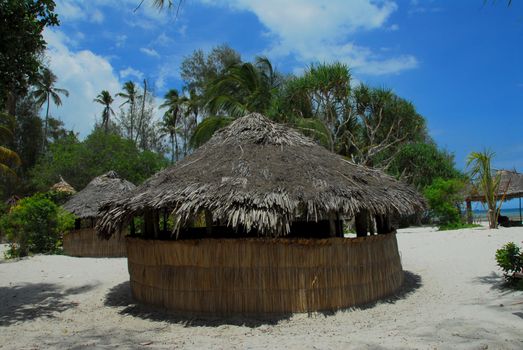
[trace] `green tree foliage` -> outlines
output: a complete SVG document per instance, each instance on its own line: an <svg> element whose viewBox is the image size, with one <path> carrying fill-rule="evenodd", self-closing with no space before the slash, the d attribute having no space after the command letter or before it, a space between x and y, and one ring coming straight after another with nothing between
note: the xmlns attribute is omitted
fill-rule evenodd
<svg viewBox="0 0 523 350"><path fill-rule="evenodd" d="M510 283L516 282L515 273L523 273L523 250L514 243L510 241L501 248L497 250L495 255L496 261L499 267L503 270L505 279ZM523 282L520 282L520 286L523 290Z"/></svg>
<svg viewBox="0 0 523 350"><path fill-rule="evenodd" d="M74 216L64 210L45 195L43 194L36 194L36 195L22 199L13 207L0 220L0 227L2 232L6 234L10 247L7 253L8 257L21 257L37 253L50 254L60 251L62 237L65 232L74 227Z"/></svg>
<svg viewBox="0 0 523 350"><path fill-rule="evenodd" d="M180 66L181 76L189 90L193 90L200 96L204 93L205 87L210 83L222 75L226 70L230 66L241 63L241 57L239 53L227 45L221 45L213 48L210 53L206 54L200 49L195 51L190 55L184 58Z"/></svg>
<svg viewBox="0 0 523 350"><path fill-rule="evenodd" d="M25 92L30 82L35 80L41 66L40 56L45 48L45 42L41 33L45 27L58 25L58 18L54 12L55 4L53 0L2 0L0 6L0 102L11 115L15 115L15 109L17 96Z"/></svg>
<svg viewBox="0 0 523 350"><path fill-rule="evenodd" d="M462 180L456 179L450 179L446 180L442 179L435 179L431 185L425 188L424 193L430 207L431 215L438 220L439 225L441 229L458 225L462 223L460 208L461 203L463 203L464 199L463 191L465 184Z"/></svg>
<svg viewBox="0 0 523 350"><path fill-rule="evenodd" d="M472 152L467 159L467 167L473 184L476 188L478 192L483 194L488 208L489 228L497 228L497 221L501 207L501 201L498 207L497 196L501 178L501 174L494 174L494 173L491 167L491 161L495 154L492 151L486 150L482 152Z"/></svg>
<svg viewBox="0 0 523 350"><path fill-rule="evenodd" d="M44 191L57 181L60 175L76 189L83 189L93 178L111 170L115 170L124 178L136 184L141 183L147 178L167 165L167 160L155 152L139 150L133 141L112 133L106 133L102 128L97 128L81 143L73 134L50 145L49 150L38 162L31 172L33 185L39 190Z"/></svg>
<svg viewBox="0 0 523 350"><path fill-rule="evenodd" d="M391 163L388 169L389 173L402 180L415 186L417 189L422 190L433 183L435 179L440 178L446 180L463 177L455 167L454 156L445 151L439 149L435 143L431 142L424 143L420 142L408 143L401 148Z"/></svg>
<svg viewBox="0 0 523 350"><path fill-rule="evenodd" d="M191 138L190 143L192 147L196 148L202 145L210 139L216 131L229 125L234 119L229 117L215 117L211 116L204 119L196 128Z"/></svg>

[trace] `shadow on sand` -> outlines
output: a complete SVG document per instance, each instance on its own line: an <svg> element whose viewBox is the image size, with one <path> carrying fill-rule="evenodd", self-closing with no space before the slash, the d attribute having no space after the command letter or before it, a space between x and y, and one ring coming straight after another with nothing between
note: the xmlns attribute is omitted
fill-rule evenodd
<svg viewBox="0 0 523 350"><path fill-rule="evenodd" d="M29 284L18 285L7 287L0 287L0 326L8 326L17 322L22 322L31 320L42 317L52 318L55 317L55 313L60 313L67 309L76 307L77 303L67 300L67 296L81 294L92 289L97 285L85 285L77 288L63 289L58 285L46 283L27 283Z"/></svg>
<svg viewBox="0 0 523 350"><path fill-rule="evenodd" d="M515 291L514 287L507 283L503 277L493 271L488 275L484 276L480 276L473 279L473 283L477 283L490 285L490 289L499 291L503 295L511 293Z"/></svg>
<svg viewBox="0 0 523 350"><path fill-rule="evenodd" d="M240 316L220 317L216 317L197 315L178 314L174 312L170 312L157 307L140 304L132 298L129 281L126 281L110 289L104 302L105 306L114 307L125 307L118 312L123 315L130 315L138 318L156 321L160 321L180 324L186 327L218 327L224 325L229 325L242 326L254 328L264 325L274 325L283 320L289 319L293 313L283 314L275 314L263 316L251 317ZM405 271L405 281L403 286L399 291L392 295L371 303L366 304L341 310L349 312L354 309L366 309L374 307L379 303L394 303L399 300L405 299L422 285L420 276L409 271ZM328 311L324 312L309 313L309 316L316 315L322 315L326 317L334 314L339 311Z"/></svg>

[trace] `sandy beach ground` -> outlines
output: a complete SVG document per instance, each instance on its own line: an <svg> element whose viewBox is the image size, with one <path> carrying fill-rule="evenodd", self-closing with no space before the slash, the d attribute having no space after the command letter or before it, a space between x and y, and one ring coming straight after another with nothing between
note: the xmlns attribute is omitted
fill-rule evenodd
<svg viewBox="0 0 523 350"><path fill-rule="evenodd" d="M266 320L246 319L187 319L135 304L130 297L126 259L106 259L74 258L63 256L36 256L18 261L0 260L0 349L114 349L171 349L175 348L252 349L523 349L523 293L503 289L501 275L494 261L495 250L508 241L521 243L523 239L523 228L504 228L496 230L474 229L440 232L427 228L411 228L398 231L398 239L403 265L407 275L407 283L402 293L372 305L340 311L333 314L299 314L279 319Z"/></svg>

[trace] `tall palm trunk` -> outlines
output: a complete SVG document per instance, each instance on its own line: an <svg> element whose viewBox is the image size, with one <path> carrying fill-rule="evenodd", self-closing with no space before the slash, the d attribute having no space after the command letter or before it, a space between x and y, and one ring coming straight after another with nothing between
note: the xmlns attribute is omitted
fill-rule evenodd
<svg viewBox="0 0 523 350"><path fill-rule="evenodd" d="M171 149L171 164L174 164L175 154L175 132L170 131Z"/></svg>
<svg viewBox="0 0 523 350"><path fill-rule="evenodd" d="M44 149L46 148L47 144L48 124L48 119L50 104L50 95L48 92L47 99L47 103L46 114L44 124L44 132L43 145Z"/></svg>
<svg viewBox="0 0 523 350"><path fill-rule="evenodd" d="M176 162L178 162L179 158L179 148L178 143L177 134L175 131L174 136L175 142L175 146Z"/></svg>

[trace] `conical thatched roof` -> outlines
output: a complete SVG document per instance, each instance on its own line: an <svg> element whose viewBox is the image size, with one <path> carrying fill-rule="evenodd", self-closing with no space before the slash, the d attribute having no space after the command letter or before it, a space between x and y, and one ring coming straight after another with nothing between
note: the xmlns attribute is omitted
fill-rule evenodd
<svg viewBox="0 0 523 350"><path fill-rule="evenodd" d="M377 214L411 214L424 208L424 201L415 190L380 171L357 165L331 152L289 127L272 122L262 115L254 113L237 120L229 126L215 134L208 142L178 164L162 171L153 176L122 199L102 207L98 228L104 234L111 234L132 217L150 209L172 208L177 228L192 220L197 213L205 209L210 210L214 219L235 228L243 227L248 231L255 229L261 234L276 236L288 234L290 223L296 219L313 221L325 218L332 211L352 216L363 208Z"/></svg>
<svg viewBox="0 0 523 350"><path fill-rule="evenodd" d="M64 193L69 194L75 194L76 192L76 190L61 177L63 176L60 176L60 181L52 186L51 186L50 190L52 191Z"/></svg>
<svg viewBox="0 0 523 350"><path fill-rule="evenodd" d="M80 218L85 218L96 217L99 209L102 203L108 201L113 200L120 197L124 194L135 188L136 186L130 182L119 177L117 173L113 171L111 171L95 178L82 190L75 195L63 205L64 209L74 214Z"/></svg>

